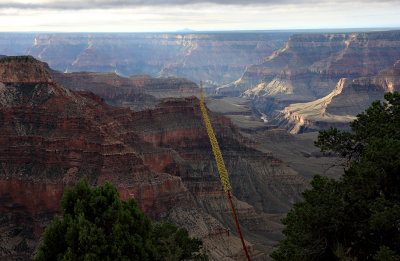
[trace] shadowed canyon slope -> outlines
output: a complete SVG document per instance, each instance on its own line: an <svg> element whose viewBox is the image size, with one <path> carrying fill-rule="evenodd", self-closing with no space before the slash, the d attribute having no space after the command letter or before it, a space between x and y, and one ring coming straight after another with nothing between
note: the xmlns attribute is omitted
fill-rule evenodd
<svg viewBox="0 0 400 261"><path fill-rule="evenodd" d="M247 65L254 64L264 57L271 55L273 51L281 48L291 33L283 32L257 33L243 32L223 33L201 33L189 34L169 33L164 34L160 33L90 34L42 34L37 36L25 53L33 56L49 64L51 68L65 72L91 71L100 72L115 72L121 75L129 76L139 74L148 74L152 76L161 76L165 77L172 76L184 77L196 82L203 80L208 86L215 86L232 82L241 76Z"/></svg>
<svg viewBox="0 0 400 261"><path fill-rule="evenodd" d="M126 108L110 106L101 98L88 91L72 91L58 84L50 75L47 66L31 57L7 57L0 60L0 192L0 215L1 221L0 256L29 259L32 255L45 226L49 224L54 214L59 214L59 202L65 186L73 185L82 175L87 175L91 185L101 184L108 180L115 184L122 198L135 197L145 212L155 220L168 220L187 227L192 235L202 237L209 254L214 260L235 259L240 253L240 244L236 236L228 201L223 192L201 115L198 98L167 98L154 108L136 112ZM305 180L296 172L271 154L260 151L254 142L242 136L230 120L219 114L209 112L230 174L235 200L245 236L251 246L252 256L263 256L280 237L281 226L274 220L289 209L294 201L299 199L300 193L306 186Z"/></svg>

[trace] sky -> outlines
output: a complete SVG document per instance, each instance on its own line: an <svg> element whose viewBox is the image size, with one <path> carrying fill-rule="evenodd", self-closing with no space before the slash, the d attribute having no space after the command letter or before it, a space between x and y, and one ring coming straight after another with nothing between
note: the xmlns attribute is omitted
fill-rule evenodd
<svg viewBox="0 0 400 261"><path fill-rule="evenodd" d="M400 0L296 0L131 0L15 0L0 0L0 31L5 32L22 31L43 32L173 32L188 28L199 31L250 30L260 30L346 28L400 28Z"/></svg>

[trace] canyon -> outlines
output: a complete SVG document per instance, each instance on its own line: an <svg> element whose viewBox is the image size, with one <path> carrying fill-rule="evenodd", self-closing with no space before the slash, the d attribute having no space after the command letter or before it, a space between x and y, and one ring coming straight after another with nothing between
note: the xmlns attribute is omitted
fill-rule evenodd
<svg viewBox="0 0 400 261"><path fill-rule="evenodd" d="M127 105L134 109L143 109L157 104L164 90L160 90L156 95L137 89L125 86L129 80L122 81L120 77L128 78L132 76L138 81L147 82L142 86L164 79L171 81L172 77L185 78L196 83L203 79L206 93L223 96L219 100L231 107L232 97L240 103L249 103L258 118L263 117L268 120L269 125L282 127L292 131L297 122L306 121L300 126L310 126L308 119L292 115L289 123L285 124L281 112L293 104L313 102L326 96L335 90L342 78L353 80L362 77L372 77L389 68L400 59L400 31L388 31L332 30L328 33L309 30L304 31L202 32L180 33L108 33L23 34L1 33L0 49L4 54L12 55L16 53L33 56L49 64L52 69L66 73L77 73L61 82L69 88L78 89L71 82L80 77L79 82L88 77L94 79L103 77L98 72L116 73L114 81L121 81L118 87L126 90L120 97L107 98L106 95L115 95L116 90L106 86L101 91L109 94L95 92L112 104ZM337 116L316 124L321 127L311 128L298 128L297 132L324 128L332 123L336 126L346 128L348 121L366 106L357 104L360 110L352 113L345 121ZM240 116L227 115L233 120L256 126L266 129L254 120L249 121ZM180 97L180 91L165 95ZM91 72L93 76L82 76L87 72ZM83 88L89 89L87 79ZM183 78L179 84L186 85Z"/></svg>
<svg viewBox="0 0 400 261"><path fill-rule="evenodd" d="M82 71L101 72L114 72L127 77L140 74L146 74L156 77L164 77L175 76L187 78L198 83L202 79L207 86L214 87L232 82L241 76L247 65L258 62L262 57L267 57L275 50L281 48L291 34L291 32L238 32L208 33L127 33L115 34L98 33L76 34L72 33L56 34L43 34L29 35L19 40L21 44L13 49L9 49L15 39L12 35L7 34L3 36L3 45L0 41L0 53L8 55L31 55L49 64L51 68L64 72L78 72Z"/></svg>
<svg viewBox="0 0 400 261"><path fill-rule="evenodd" d="M322 34L296 34L291 36L284 47L259 63L248 67L241 78L234 82L217 88L217 93L221 95L241 97L251 100L255 110L266 116L270 124L283 128L293 133L299 133L326 129L332 126L342 129L349 130L349 122L355 119L356 115L366 109L373 101L378 99L382 100L384 92L391 91L398 91L398 65L400 57L400 31L389 31L385 32L342 33Z"/></svg>
<svg viewBox="0 0 400 261"><path fill-rule="evenodd" d="M328 95L318 100L306 103L298 103L292 104L279 112L276 118L279 126L289 130L292 134L306 131L315 131L329 128L331 126L349 130L349 122L355 120L355 115L362 112L370 106L372 102L379 100L383 101L383 97L386 92L400 91L400 61L397 61L392 68L380 71L376 76L358 78L354 79L342 78L338 83L335 89Z"/></svg>
<svg viewBox="0 0 400 261"><path fill-rule="evenodd" d="M330 126L337 127L341 129L349 129L349 122L355 120L355 115L362 112L376 100L383 100L384 93L396 91L400 92L400 61L397 61L393 67L382 71L375 76L358 78L354 79L342 78L338 83L335 89L328 95L318 100L306 103L300 103L292 104L279 113L276 118L281 120L278 125L287 129L292 133L297 133L307 131L313 131L330 128Z"/></svg>
<svg viewBox="0 0 400 261"><path fill-rule="evenodd" d="M30 259L34 253L40 236L55 214L59 214L59 202L65 188L72 185L85 174L91 185L95 185L110 181L117 187L122 198L134 197L145 213L155 220L167 220L188 228L192 236L203 238L206 249L213 260L234 259L241 255L239 239L235 235L235 229L227 198L223 191L200 111L199 101L196 97L176 98L164 98L154 108L136 111L126 107L117 107L106 104L104 99L88 91L72 91L57 83L51 76L47 65L29 56L16 57L5 57L0 60L0 114L1 128L0 145L0 183L1 189L0 202L1 228L0 249L2 257ZM242 135L229 119L219 114L208 111L228 167L242 229L254 257L261 257L269 252L280 236L281 225L276 220L291 208L292 203L302 198L300 194L307 186L306 180L271 153L267 153L258 148L256 143Z"/></svg>
<svg viewBox="0 0 400 261"><path fill-rule="evenodd" d="M211 260L241 260L243 254L227 199L223 191L200 111L198 81L204 80L208 111L229 172L240 223L254 261L268 259L268 255L277 245L283 227L280 220L300 197L313 175L320 174L338 179L344 168L339 158L323 156L313 144L317 136L316 131L334 126L347 131L355 116L388 91L400 91L400 31L335 33L256 32L141 34L24 34L0 33L0 54L33 56L0 57L0 258L31 259L44 229L59 212L59 202L64 190L85 175L93 186L109 181L116 185L122 198L135 198L143 210L154 222L166 220L187 228L192 236L202 238Z"/></svg>
<svg viewBox="0 0 400 261"><path fill-rule="evenodd" d="M219 93L241 94L261 97L266 96L280 98L288 100L307 101L322 97L330 93L340 78L355 78L375 75L382 70L389 68L400 58L400 31L383 32L316 34L293 34L282 49L278 50L272 55L264 59L259 63L248 67L240 79L231 84L218 88Z"/></svg>

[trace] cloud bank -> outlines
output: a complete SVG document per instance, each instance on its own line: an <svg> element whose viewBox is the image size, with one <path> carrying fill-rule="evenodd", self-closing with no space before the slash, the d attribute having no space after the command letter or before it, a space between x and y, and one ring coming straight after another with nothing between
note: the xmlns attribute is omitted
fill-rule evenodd
<svg viewBox="0 0 400 261"><path fill-rule="evenodd" d="M310 29L331 28L400 28L400 0L389 0L385 1L377 0L318 0L254 0L154 0L150 1L138 0L88 0L84 1L72 0L0 0L0 32L29 31L64 32L168 32L189 28L200 31L251 30Z"/></svg>
<svg viewBox="0 0 400 261"><path fill-rule="evenodd" d="M66 10L103 9L132 7L155 6L183 6L200 4L223 5L240 5L244 6L255 5L271 5L276 6L289 4L294 5L321 4L327 4L356 3L364 4L373 3L399 3L399 0L357 0L353 1L343 0L337 0L333 1L327 0L250 0L88 0L84 1L80 0L59 1L53 0L33 1L14 1L0 0L0 9L6 9L10 8L19 9L45 9Z"/></svg>

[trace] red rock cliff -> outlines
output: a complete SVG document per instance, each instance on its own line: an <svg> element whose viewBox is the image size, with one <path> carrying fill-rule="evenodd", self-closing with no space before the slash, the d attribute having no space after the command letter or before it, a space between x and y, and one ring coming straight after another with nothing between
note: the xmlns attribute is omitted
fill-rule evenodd
<svg viewBox="0 0 400 261"><path fill-rule="evenodd" d="M152 147L144 141L140 140L136 134L122 125L116 118L120 117L127 118L131 117L131 110L109 106L99 97L89 92L73 92L53 82L48 75L44 64L30 58L10 57L0 60L0 69L7 73L0 83L0 181L2 202L0 208L1 217L8 221L2 223L2 242L8 242L3 245L1 255L21 255L24 259L31 255L37 243L37 238L51 219L53 215L59 211L59 202L65 186L74 184L83 174L87 175L91 184L101 184L108 180L117 186L122 198L135 197L146 214L154 217L176 206L190 206L190 195L179 177L152 171L145 164L138 148ZM24 68L20 74L12 72L20 68Z"/></svg>
<svg viewBox="0 0 400 261"><path fill-rule="evenodd" d="M2 256L20 256L28 260L37 245L39 235L58 211L58 203L65 186L73 185L84 173L92 185L102 184L107 180L116 185L122 198L135 197L146 214L155 219L166 219L187 227L191 234L207 238L208 245L218 248L213 252L216 260L237 255L239 250L224 250L223 242L216 246L216 238L225 237L225 242L234 242L236 237L227 235L229 230L235 231L227 199L223 193L216 166L201 115L199 103L197 97L183 98L165 98L156 108L134 112L127 108L114 107L106 104L103 99L88 91L72 92L49 79L41 83L0 82L0 185L2 189L0 195L0 215L6 221L1 224L1 252ZM268 245L278 237L280 226L269 219L266 213L280 214L288 210L293 202L300 198L300 192L306 187L305 182L298 174L272 155L259 151L253 142L243 137L227 118L210 112L210 117L231 176L231 181L244 231L250 241L262 239ZM8 58L15 68L30 65L24 60ZM45 65L38 63L40 70L46 70Z"/></svg>

